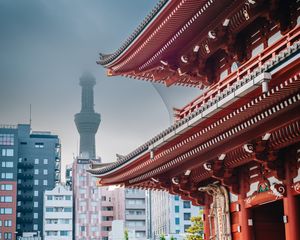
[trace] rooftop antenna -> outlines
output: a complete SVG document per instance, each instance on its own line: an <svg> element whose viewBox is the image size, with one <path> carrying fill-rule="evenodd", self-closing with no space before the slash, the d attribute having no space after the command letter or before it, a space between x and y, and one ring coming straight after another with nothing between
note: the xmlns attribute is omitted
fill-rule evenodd
<svg viewBox="0 0 300 240"><path fill-rule="evenodd" d="M32 114L31 103L30 105L30 111L29 122L31 128L32 118Z"/></svg>

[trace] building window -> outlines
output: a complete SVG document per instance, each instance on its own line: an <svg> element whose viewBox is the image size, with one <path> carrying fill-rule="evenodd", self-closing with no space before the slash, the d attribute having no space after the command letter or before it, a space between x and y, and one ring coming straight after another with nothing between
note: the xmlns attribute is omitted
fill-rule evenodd
<svg viewBox="0 0 300 240"><path fill-rule="evenodd" d="M4 222L4 226L7 227L11 227L12 225L12 220L5 220Z"/></svg>
<svg viewBox="0 0 300 240"><path fill-rule="evenodd" d="M46 210L46 212L54 212L54 209L50 207L47 207Z"/></svg>
<svg viewBox="0 0 300 240"><path fill-rule="evenodd" d="M175 195L174 198L176 201L179 201L179 196L177 195Z"/></svg>
<svg viewBox="0 0 300 240"><path fill-rule="evenodd" d="M39 164L39 159L35 159L34 162L35 164Z"/></svg>
<svg viewBox="0 0 300 240"><path fill-rule="evenodd" d="M14 156L14 149L2 149L2 156L5 156L10 157Z"/></svg>
<svg viewBox="0 0 300 240"><path fill-rule="evenodd" d="M9 240L12 239L12 233L10 232L5 232L4 234L4 238L5 240Z"/></svg>
<svg viewBox="0 0 300 240"><path fill-rule="evenodd" d="M1 164L1 165L4 169L5 167L8 168L13 168L13 162L7 162L3 161Z"/></svg>
<svg viewBox="0 0 300 240"><path fill-rule="evenodd" d="M14 134L0 134L0 145L10 146L14 145Z"/></svg>
<svg viewBox="0 0 300 240"><path fill-rule="evenodd" d="M35 148L44 148L44 143L38 142L36 143L35 144Z"/></svg>
<svg viewBox="0 0 300 240"><path fill-rule="evenodd" d="M34 174L37 175L39 174L39 169L34 169Z"/></svg>
<svg viewBox="0 0 300 240"><path fill-rule="evenodd" d="M176 230L176 234L179 234L180 232L180 230Z"/></svg>
<svg viewBox="0 0 300 240"><path fill-rule="evenodd" d="M191 213L184 213L184 220L190 220L191 216Z"/></svg>
<svg viewBox="0 0 300 240"><path fill-rule="evenodd" d="M80 230L81 232L85 232L85 228L86 230L85 226L80 226Z"/></svg>
<svg viewBox="0 0 300 240"><path fill-rule="evenodd" d="M7 173L3 172L5 173L1 173L1 178L4 179L13 179L13 173Z"/></svg>
<svg viewBox="0 0 300 240"><path fill-rule="evenodd" d="M12 196L1 196L0 198L0 202L12 202Z"/></svg>
<svg viewBox="0 0 300 240"><path fill-rule="evenodd" d="M191 225L187 224L189 225L184 225L184 232L186 232L189 227L190 229Z"/></svg>
<svg viewBox="0 0 300 240"><path fill-rule="evenodd" d="M13 190L13 185L11 184L2 184L1 187L1 191L9 191Z"/></svg>
<svg viewBox="0 0 300 240"><path fill-rule="evenodd" d="M47 200L53 200L53 196L52 195L48 195L47 198Z"/></svg>
<svg viewBox="0 0 300 240"><path fill-rule="evenodd" d="M60 231L60 236L68 236L69 235L69 231L67 231L63 230L65 231Z"/></svg>
<svg viewBox="0 0 300 240"><path fill-rule="evenodd" d="M38 229L38 224L34 224L33 226L33 230L37 231Z"/></svg>
<svg viewBox="0 0 300 240"><path fill-rule="evenodd" d="M45 159L43 160L44 164L48 164L48 159Z"/></svg>
<svg viewBox="0 0 300 240"><path fill-rule="evenodd" d="M37 179L34 180L34 185L38 185L39 184L39 180Z"/></svg>
<svg viewBox="0 0 300 240"><path fill-rule="evenodd" d="M47 175L48 173L48 169L44 169L43 172L44 175Z"/></svg>
<svg viewBox="0 0 300 240"><path fill-rule="evenodd" d="M35 201L34 203L34 207L37 208L38 206L38 202Z"/></svg>
<svg viewBox="0 0 300 240"><path fill-rule="evenodd" d="M0 220L0 227L2 227L2 220ZM1 238L0 237L0 239L1 239Z"/></svg>
<svg viewBox="0 0 300 240"><path fill-rule="evenodd" d="M177 204L175 207L175 213L179 213L179 206Z"/></svg>
<svg viewBox="0 0 300 240"><path fill-rule="evenodd" d="M67 196L69 195L65 196L65 200L71 200L71 196Z"/></svg>
<svg viewBox="0 0 300 240"><path fill-rule="evenodd" d="M191 208L191 204L190 201L184 201L183 204L183 208Z"/></svg>
<svg viewBox="0 0 300 240"><path fill-rule="evenodd" d="M12 214L12 208L0 208L0 215L5 215Z"/></svg>
<svg viewBox="0 0 300 240"><path fill-rule="evenodd" d="M48 185L48 181L47 180L43 180L43 185L46 186Z"/></svg>
<svg viewBox="0 0 300 240"><path fill-rule="evenodd" d="M68 207L66 207L65 209L64 207L64 212L72 212L72 208Z"/></svg>
<svg viewBox="0 0 300 240"><path fill-rule="evenodd" d="M34 217L33 215L34 219L36 219L38 218L38 213L34 213Z"/></svg>
<svg viewBox="0 0 300 240"><path fill-rule="evenodd" d="M180 224L180 218L176 217L175 220L175 224L178 225Z"/></svg>
<svg viewBox="0 0 300 240"><path fill-rule="evenodd" d="M38 194L38 191L35 190L34 192L34 196L36 196L37 198Z"/></svg>
<svg viewBox="0 0 300 240"><path fill-rule="evenodd" d="M58 235L58 231L46 231L46 235L49 236L57 236Z"/></svg>

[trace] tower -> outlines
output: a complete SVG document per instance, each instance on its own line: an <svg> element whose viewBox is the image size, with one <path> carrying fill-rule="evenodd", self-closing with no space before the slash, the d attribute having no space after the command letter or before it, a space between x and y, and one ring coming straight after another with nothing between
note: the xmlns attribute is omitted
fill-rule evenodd
<svg viewBox="0 0 300 240"><path fill-rule="evenodd" d="M78 131L80 135L80 154L81 158L96 158L95 147L95 135L98 129L101 119L99 113L94 112L94 103L93 88L96 83L95 77L88 73L84 73L80 79L80 85L82 88L81 105L81 109L80 113L75 114L75 118L74 120Z"/></svg>

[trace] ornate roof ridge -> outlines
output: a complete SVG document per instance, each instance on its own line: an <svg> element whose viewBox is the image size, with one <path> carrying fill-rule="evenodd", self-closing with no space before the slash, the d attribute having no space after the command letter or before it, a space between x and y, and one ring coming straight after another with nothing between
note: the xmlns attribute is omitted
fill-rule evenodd
<svg viewBox="0 0 300 240"><path fill-rule="evenodd" d="M150 12L139 25L133 32L125 41L118 50L111 54L107 54L99 53L100 57L99 61L96 62L101 65L106 65L116 59L137 37L160 11L164 7L166 3L170 1L171 0L159 0L159 1L155 6Z"/></svg>

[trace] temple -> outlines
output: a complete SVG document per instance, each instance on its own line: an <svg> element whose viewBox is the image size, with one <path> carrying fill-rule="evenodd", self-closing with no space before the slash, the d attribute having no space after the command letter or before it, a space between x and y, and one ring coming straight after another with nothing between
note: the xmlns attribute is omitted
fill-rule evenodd
<svg viewBox="0 0 300 240"><path fill-rule="evenodd" d="M145 189L164 190L204 207L204 239L222 239L247 240L280 239L293 240L300 239L300 70L300 20L299 16L300 2L295 0L177 0L162 0L157 5L122 46L112 54L101 54L98 63L106 68L109 76L118 75L165 84L166 86L177 85L196 87L203 90L201 95L181 109L175 109L175 123L127 155L106 166L92 165L88 171L99 178L99 186L116 185Z"/></svg>

